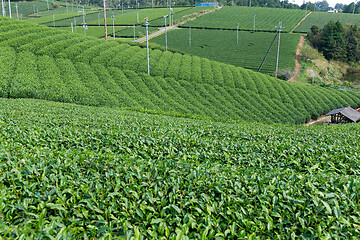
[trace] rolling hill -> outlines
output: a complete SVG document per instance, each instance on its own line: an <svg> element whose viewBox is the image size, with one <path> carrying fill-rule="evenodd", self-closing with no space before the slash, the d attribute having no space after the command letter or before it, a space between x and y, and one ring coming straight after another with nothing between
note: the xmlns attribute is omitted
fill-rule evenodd
<svg viewBox="0 0 360 240"><path fill-rule="evenodd" d="M1 81L0 96L11 98L34 98L98 106L107 106L166 113L171 115L200 116L218 121L253 121L269 123L303 123L334 108L345 106L358 106L360 102L359 94L355 92L312 87L289 83L245 69L192 56L152 49L150 53L150 62L151 76L147 75L146 58L146 49L140 46L132 46L115 41L106 41L101 39L85 38L80 35L66 33L52 28L5 18L1 18L0 23L1 32L0 36L1 58Z"/></svg>

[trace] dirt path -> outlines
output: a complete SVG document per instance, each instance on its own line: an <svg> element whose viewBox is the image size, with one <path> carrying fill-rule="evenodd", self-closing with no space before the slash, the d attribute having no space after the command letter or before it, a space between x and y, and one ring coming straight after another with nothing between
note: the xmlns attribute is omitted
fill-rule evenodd
<svg viewBox="0 0 360 240"><path fill-rule="evenodd" d="M212 10L199 15L193 18L188 19L182 22L176 24L172 26L167 26L166 29L167 31L175 29L177 29L179 25L181 25L189 21L192 21L199 17L217 10L221 9L221 7L220 7ZM160 28L159 31L153 33L149 35L148 36L149 40L153 38L163 34L165 32L165 28L163 27L164 28ZM141 43L146 41L146 36L141 38L140 38L133 41L134 42L139 42Z"/></svg>
<svg viewBox="0 0 360 240"><path fill-rule="evenodd" d="M291 29L289 33L293 33L294 30L308 17L312 12L310 12L305 16L295 25L293 29Z"/></svg>
<svg viewBox="0 0 360 240"><path fill-rule="evenodd" d="M304 123L304 126L307 126L312 125L317 122L322 121L324 118L325 120L325 115L320 116L317 120L315 120L311 119L308 123Z"/></svg>
<svg viewBox="0 0 360 240"><path fill-rule="evenodd" d="M293 74L293 76L287 81L291 82L295 82L300 72L301 68L300 62L299 62L301 55L301 48L303 47L304 41L304 36L300 36L300 38L296 52L295 59L295 68Z"/></svg>

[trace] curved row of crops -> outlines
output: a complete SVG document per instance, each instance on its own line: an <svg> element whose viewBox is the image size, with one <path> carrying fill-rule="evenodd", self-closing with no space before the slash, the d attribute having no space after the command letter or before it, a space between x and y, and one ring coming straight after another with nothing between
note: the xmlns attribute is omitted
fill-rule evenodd
<svg viewBox="0 0 360 240"><path fill-rule="evenodd" d="M246 123L234 125L189 119L174 118L119 111L114 109L89 107L27 99L0 100L0 237L16 239L26 238L37 239L156 239L354 239L360 235L360 183L359 179L360 125L351 124L340 126L314 127L256 124Z"/></svg>
<svg viewBox="0 0 360 240"><path fill-rule="evenodd" d="M219 121L240 120L266 122L300 123L316 117L332 109L349 105L356 107L360 102L359 93L336 90L330 90L317 87L309 87L285 82L247 70L197 57L153 49L150 53L151 76L147 76L146 57L146 49L139 46L131 46L114 41L107 41L99 39L83 38L67 34L61 31L45 27L2 18L0 24L2 30L0 35L1 61L0 96L12 98L37 98L99 106L111 106L184 115L203 115Z"/></svg>

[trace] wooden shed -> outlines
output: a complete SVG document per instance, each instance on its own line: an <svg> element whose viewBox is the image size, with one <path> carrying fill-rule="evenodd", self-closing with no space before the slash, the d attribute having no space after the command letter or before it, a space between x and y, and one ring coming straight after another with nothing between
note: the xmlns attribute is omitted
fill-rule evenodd
<svg viewBox="0 0 360 240"><path fill-rule="evenodd" d="M330 123L336 124L355 123L359 121L360 119L360 112L354 109L349 106L350 107L338 108L340 109L335 109L326 114L325 117L327 120ZM331 122L326 118L328 116L332 117L331 118Z"/></svg>

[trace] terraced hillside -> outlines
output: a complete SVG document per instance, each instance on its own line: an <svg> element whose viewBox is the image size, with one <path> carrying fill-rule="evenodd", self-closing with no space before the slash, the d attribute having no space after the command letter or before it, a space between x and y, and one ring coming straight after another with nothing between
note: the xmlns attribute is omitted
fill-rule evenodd
<svg viewBox="0 0 360 240"><path fill-rule="evenodd" d="M107 41L99 39L85 38L47 27L0 17L0 62L0 96L10 98L35 98L97 106L109 106L181 116L194 116L221 121L253 121L269 123L277 122L286 123L303 123L332 109L350 105L356 108L360 103L359 93L293 84L251 71L202 58L154 49L150 51L150 66L151 76L147 75L146 49L139 46L132 46L115 41Z"/></svg>
<svg viewBox="0 0 360 240"><path fill-rule="evenodd" d="M315 127L253 124L245 123L236 125L150 115L105 108L97 108L26 99L0 99L0 237L6 239L199 239L355 239L360 235L360 183L359 178L360 124L337 126Z"/></svg>

